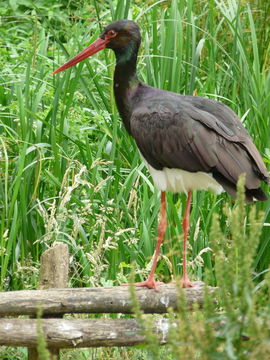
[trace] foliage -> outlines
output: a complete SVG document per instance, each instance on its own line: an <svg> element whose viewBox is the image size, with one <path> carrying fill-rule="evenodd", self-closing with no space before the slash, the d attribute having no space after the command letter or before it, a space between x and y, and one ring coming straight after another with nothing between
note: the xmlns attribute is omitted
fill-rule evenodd
<svg viewBox="0 0 270 360"><path fill-rule="evenodd" d="M234 207L225 210L228 223L228 232L226 237L221 230L220 219L216 213L214 217L210 237L211 244L214 251L213 258L215 265L217 285L216 291L210 293L206 286L202 309L195 305L192 313L188 311L183 290L179 287L179 312L170 314L168 320L172 324L168 336L167 356L157 344L158 339L151 332L153 324L149 315L144 315L140 310L136 298L136 293L131 285L131 293L134 305L134 312L144 330L149 343L148 350L154 359L199 359L203 360L226 359L268 359L270 355L269 333L270 305L269 300L270 280L269 271L264 281L259 286L255 286L253 275L253 264L260 233L262 229L261 220L262 214L256 215L255 206L248 212L244 202L244 176L239 180L238 189L238 198Z"/></svg>
<svg viewBox="0 0 270 360"><path fill-rule="evenodd" d="M141 78L149 84L181 93L199 95L223 101L239 114L269 166L270 160L269 132L270 124L269 25L270 5L268 0L258 0L254 2L230 0L139 1L111 0L104 2L91 1L11 0L1 4L0 53L0 142L0 208L0 288L6 290L37 287L39 255L55 241L63 241L69 244L72 259L70 285L75 286L118 284L125 281L133 262L136 280L142 280L148 271L155 244L159 197L131 139L127 135L120 122L113 99L112 82L114 59L112 52L104 51L65 73L53 77L50 72L97 37L102 27L110 21L126 17L134 19L141 26L143 40L138 65ZM194 194L192 205L189 259L193 279L206 279L211 286L219 283L219 257L233 258L229 248L218 251L214 242L210 242L209 236L213 214L219 213L220 239L231 239L230 221L233 204L226 194L218 197L208 193L199 192ZM252 254L253 288L243 289L232 298L241 299L245 291L254 294L256 307L246 307L247 311L262 309L262 320L267 313L262 297L268 280L264 278L270 259L270 201L256 204L256 211L263 210L262 231L252 246ZM181 275L181 219L186 199L184 195L168 195L168 216L170 220L162 255L157 271L159 280L169 281L172 276ZM235 329L231 330L232 318L223 336L232 334L231 347L235 350ZM241 273L242 259L238 255L238 274L250 279L250 273ZM108 356L124 356L125 350L108 350ZM254 216L248 205L247 211L251 224ZM244 230L248 233L251 226L245 222ZM205 313L201 319L193 318L204 325ZM223 211L225 203L229 203L227 213ZM228 284L223 282L221 288L226 291ZM235 322L237 328L242 330L241 323ZM212 250L218 255L214 260ZM139 350L137 358L142 358Z"/></svg>

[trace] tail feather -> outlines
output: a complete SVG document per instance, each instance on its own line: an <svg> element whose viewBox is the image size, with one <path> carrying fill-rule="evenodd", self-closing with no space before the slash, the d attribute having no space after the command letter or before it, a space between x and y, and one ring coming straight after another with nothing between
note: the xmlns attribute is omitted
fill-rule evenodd
<svg viewBox="0 0 270 360"><path fill-rule="evenodd" d="M251 202L256 200L261 201L267 201L268 199L267 195L265 193L261 188L256 188L258 189L246 189L246 200L247 202Z"/></svg>
<svg viewBox="0 0 270 360"><path fill-rule="evenodd" d="M214 173L213 176L217 182L221 184L225 191L234 199L235 199L237 195L237 191L236 184L233 183L227 180L222 174L218 173ZM258 188L252 189L246 189L245 193L246 197L245 201L248 203L255 201L266 201L269 199L268 198L264 191L259 187Z"/></svg>

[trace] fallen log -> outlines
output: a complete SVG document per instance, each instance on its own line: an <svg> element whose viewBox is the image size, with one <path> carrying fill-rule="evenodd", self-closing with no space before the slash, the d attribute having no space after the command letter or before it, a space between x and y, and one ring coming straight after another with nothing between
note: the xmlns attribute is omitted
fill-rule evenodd
<svg viewBox="0 0 270 360"><path fill-rule="evenodd" d="M118 286L114 287L90 288L68 288L41 290L27 290L6 292L2 292L0 296L0 316L35 315L38 309L42 309L43 315L61 314L70 313L124 313L128 314L132 313L130 294L128 287ZM176 288L174 283L160 285L158 292L144 288L136 288L136 292L141 310L145 313L166 313L169 307L177 311L179 289ZM183 289L186 299L188 307L192 308L194 304L202 305L204 288L202 282L198 282L196 287L188 288ZM215 288L209 288L211 291Z"/></svg>
<svg viewBox="0 0 270 360"><path fill-rule="evenodd" d="M37 346L38 341L37 328L39 322L46 342L46 346L57 349L64 348L88 347L129 346L148 343L146 337L143 333L141 327L136 319L73 319L69 320L63 319L1 319L0 324L0 345L11 346L20 346L33 347ZM176 322L171 324L168 319L161 318L154 321L153 332L157 334L160 344L166 344L168 332L171 326L176 326Z"/></svg>

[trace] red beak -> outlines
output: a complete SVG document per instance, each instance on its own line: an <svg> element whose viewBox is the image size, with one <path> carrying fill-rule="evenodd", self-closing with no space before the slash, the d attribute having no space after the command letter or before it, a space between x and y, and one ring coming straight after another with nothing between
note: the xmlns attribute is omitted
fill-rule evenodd
<svg viewBox="0 0 270 360"><path fill-rule="evenodd" d="M55 74L65 70L75 65L81 61L87 58L101 50L105 48L109 40L99 38L96 40L73 58L57 69L52 73Z"/></svg>

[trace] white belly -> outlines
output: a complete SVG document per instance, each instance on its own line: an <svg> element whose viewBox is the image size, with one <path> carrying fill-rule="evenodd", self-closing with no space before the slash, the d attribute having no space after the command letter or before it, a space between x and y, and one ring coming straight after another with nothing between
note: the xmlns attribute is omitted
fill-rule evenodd
<svg viewBox="0 0 270 360"><path fill-rule="evenodd" d="M186 193L190 190L209 190L213 192L218 194L224 191L223 187L213 178L211 173L199 172L194 172L194 173L179 169L162 168L164 170L156 170L150 165L146 162L150 173L153 179L155 187L161 191L169 191L173 193L177 193L182 192Z"/></svg>

